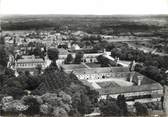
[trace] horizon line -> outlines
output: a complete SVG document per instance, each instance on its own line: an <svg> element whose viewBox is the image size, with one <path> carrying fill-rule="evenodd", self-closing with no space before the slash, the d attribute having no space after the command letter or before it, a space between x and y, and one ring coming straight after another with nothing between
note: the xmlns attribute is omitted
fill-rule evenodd
<svg viewBox="0 0 168 117"><path fill-rule="evenodd" d="M45 16L50 15L55 15L70 16L160 16L158 15L163 16L168 16L168 14L0 14L0 16L30 16L41 15Z"/></svg>

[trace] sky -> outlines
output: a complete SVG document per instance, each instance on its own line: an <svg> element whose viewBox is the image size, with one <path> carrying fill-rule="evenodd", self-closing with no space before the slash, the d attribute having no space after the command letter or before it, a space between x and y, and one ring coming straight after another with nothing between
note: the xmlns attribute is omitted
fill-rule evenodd
<svg viewBox="0 0 168 117"><path fill-rule="evenodd" d="M168 14L168 0L0 0L0 13L3 14L11 15L18 14L72 14L91 15L140 15L151 14L149 15L158 14Z"/></svg>

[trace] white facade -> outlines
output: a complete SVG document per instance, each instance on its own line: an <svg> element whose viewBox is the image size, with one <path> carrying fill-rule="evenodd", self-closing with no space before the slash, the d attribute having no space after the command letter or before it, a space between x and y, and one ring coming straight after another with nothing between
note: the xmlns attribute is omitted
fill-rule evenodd
<svg viewBox="0 0 168 117"><path fill-rule="evenodd" d="M34 68L38 65L40 65L38 64L42 65L42 68L45 68L46 64L45 66L45 61L42 59L18 59L20 60L16 61L15 66L16 69L21 68Z"/></svg>

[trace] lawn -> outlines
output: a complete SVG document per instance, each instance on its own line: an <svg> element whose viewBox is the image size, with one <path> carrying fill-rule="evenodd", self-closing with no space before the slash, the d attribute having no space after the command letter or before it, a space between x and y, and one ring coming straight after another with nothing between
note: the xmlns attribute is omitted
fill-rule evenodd
<svg viewBox="0 0 168 117"><path fill-rule="evenodd" d="M103 88L109 88L120 87L117 83L113 82L97 82L98 85Z"/></svg>
<svg viewBox="0 0 168 117"><path fill-rule="evenodd" d="M101 65L97 63L87 63L85 64L91 68L94 68L101 67Z"/></svg>

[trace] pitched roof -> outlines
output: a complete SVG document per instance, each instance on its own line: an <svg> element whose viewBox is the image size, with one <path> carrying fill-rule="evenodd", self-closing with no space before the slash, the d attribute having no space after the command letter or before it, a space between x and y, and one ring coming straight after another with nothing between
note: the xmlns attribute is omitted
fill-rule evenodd
<svg viewBox="0 0 168 117"><path fill-rule="evenodd" d="M121 87L107 88L105 89L101 88L103 89L98 89L99 93L99 94L103 95L112 94L119 94L123 93L136 92L150 91L157 90L163 90L163 87L158 83L155 83L151 84L138 86L134 86L124 87L125 88Z"/></svg>

